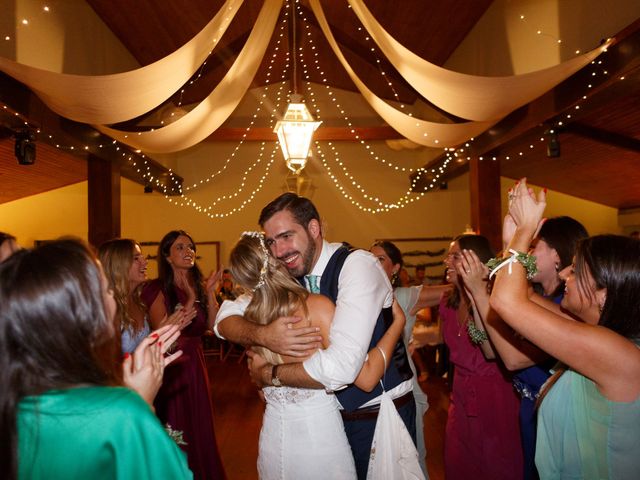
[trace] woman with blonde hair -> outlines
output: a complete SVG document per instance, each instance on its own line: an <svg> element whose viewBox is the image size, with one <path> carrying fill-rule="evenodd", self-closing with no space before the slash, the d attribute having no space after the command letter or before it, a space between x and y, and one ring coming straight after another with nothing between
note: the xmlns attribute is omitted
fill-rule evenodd
<svg viewBox="0 0 640 480"><path fill-rule="evenodd" d="M267 405L264 416L259 445L258 471L261 479L290 478L321 478L356 479L355 466L340 414L337 399L323 389L312 389L270 386L262 388ZM332 301L323 295L311 294L291 276L284 265L270 254L266 246L263 233L246 231L231 252L230 267L235 280L250 293L250 301L244 313L245 319L260 324L268 324L282 316L298 316L304 319L295 325L299 327L316 326L323 339L322 348L327 348L329 341L329 331L335 307ZM396 302L394 308L394 321L375 348L371 350L354 384L361 389L369 392L378 384L385 371L386 359L390 359L394 348L404 328L404 316ZM300 359L277 354L263 347L253 347L270 363L276 365L301 361Z"/></svg>
<svg viewBox="0 0 640 480"><path fill-rule="evenodd" d="M150 327L148 319L148 308L142 301L140 296L142 287L146 279L147 261L142 252L139 244L131 239L118 238L105 242L99 247L98 255L116 302L116 325L121 332L121 347L122 353L132 353L140 342L150 333ZM178 324L183 328L195 315L195 309L179 309L157 327L167 324Z"/></svg>

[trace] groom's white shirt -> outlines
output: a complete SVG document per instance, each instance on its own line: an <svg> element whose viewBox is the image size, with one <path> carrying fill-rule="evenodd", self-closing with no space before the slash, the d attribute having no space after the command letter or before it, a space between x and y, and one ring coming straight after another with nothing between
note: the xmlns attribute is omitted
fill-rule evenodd
<svg viewBox="0 0 640 480"><path fill-rule="evenodd" d="M356 250L347 257L339 276L339 286L336 308L330 330L329 347L325 350L320 350L305 361L303 365L309 376L320 383L329 391L339 390L352 383L358 375L366 356L375 324L382 308L391 306L393 301L393 291L387 276L376 257L364 250ZM222 338L217 328L220 322L231 315L242 315L250 301L250 295L242 295L236 300L223 302L217 315L214 329L217 335ZM323 240L321 253L310 274L320 276L320 285L323 283L322 275L332 255L342 245L338 243L329 243ZM412 389L411 379L402 383L388 393L393 398L398 398ZM377 397L362 406L368 406L380 403Z"/></svg>

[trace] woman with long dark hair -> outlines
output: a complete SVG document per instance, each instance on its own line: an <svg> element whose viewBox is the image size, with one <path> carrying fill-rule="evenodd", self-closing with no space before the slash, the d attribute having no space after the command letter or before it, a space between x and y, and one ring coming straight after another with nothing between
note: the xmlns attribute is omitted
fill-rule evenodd
<svg viewBox="0 0 640 480"><path fill-rule="evenodd" d="M454 287L451 293L442 296L439 312L442 322L443 338L450 351L450 360L455 366L451 398L445 434L445 470L447 478L506 479L520 479L522 474L522 457L518 420L519 400L511 385L511 377L500 361L495 360L496 356L479 319L486 307L475 303L469 294L464 279L456 272L464 250L473 251L482 260L486 262L494 255L487 238L480 235L460 235L452 242L445 262L447 279Z"/></svg>
<svg viewBox="0 0 640 480"><path fill-rule="evenodd" d="M445 434L444 461L446 478L505 479L521 479L523 467L518 418L519 400L511 383L511 376L500 360L496 361L496 354L482 324L482 318L487 316L489 308L489 296L476 300L471 294L472 282L481 284L486 288L487 268L460 272L460 265L464 258L464 252L472 252L485 263L493 256L493 251L486 237L473 234L463 234L454 239L445 258L446 278L453 286L452 290L441 295L439 299L439 312L442 324L443 338L450 351L450 361L455 366L451 396ZM418 300L412 311L436 305L438 300L428 293L436 287L423 286Z"/></svg>
<svg viewBox="0 0 640 480"><path fill-rule="evenodd" d="M543 389L539 400L538 429L535 462L541 478L636 478L640 470L640 429L640 255L640 243L627 237L603 235L579 241L573 264L561 271L561 276L565 283L565 293L560 306L580 320L568 316L554 303L530 296L527 280L531 264L524 255L540 223L546 202L545 192L533 195L523 178L511 195L509 212L517 226L506 255L509 267L499 269L491 297L491 305L505 322L525 338L561 362L561 366Z"/></svg>
<svg viewBox="0 0 640 480"><path fill-rule="evenodd" d="M59 240L32 250L19 251L0 265L0 406L0 470L7 479L70 478L113 479L120 478L192 478L183 455L142 398L124 385L136 387L149 403L160 385L163 367L177 356L163 358L167 343L175 340L176 330L168 327L145 339L136 351L133 362L128 357L123 368L113 323L116 306L98 262L86 246L76 240Z"/></svg>
<svg viewBox="0 0 640 480"><path fill-rule="evenodd" d="M428 297L436 301L440 298L443 293L452 290L450 285L435 286L431 287L421 285L411 286L402 286L399 277L404 264L401 251L395 244L389 241L376 241L370 249L371 253L378 258L394 289L394 296L405 314L406 320L403 336L405 347L409 353L409 345L416 319L416 315L411 313L417 302L426 302ZM428 476L426 465L426 448L424 436L424 416L428 408L428 400L426 395L419 385L415 365L410 355L409 361L413 374L412 378L414 395L416 402L416 432L417 448L420 459L420 464L424 474Z"/></svg>
<svg viewBox="0 0 640 480"><path fill-rule="evenodd" d="M158 278L150 282L143 288L142 301L149 306L149 322L152 329L162 325L176 310L196 308L196 314L191 323L182 329L182 334L177 343L183 355L172 367L166 370L163 384L154 403L158 417L174 430L182 432L185 444L181 445L187 454L189 465L196 479L216 480L226 478L219 454L214 429L209 385L201 338L207 328L213 325L218 306L215 297L215 288L219 274L213 274L205 280L196 262L196 247L191 237L183 230L175 230L166 234L161 241L158 250Z"/></svg>
<svg viewBox="0 0 640 480"><path fill-rule="evenodd" d="M483 318L483 325L488 334L492 344L504 364L509 370L514 371L513 380L514 386L521 396L520 425L524 459L524 480L534 480L539 477L535 467L536 422L537 414L535 404L542 386L551 375L551 370L557 361L519 335L515 334L511 328L503 323L495 313L489 310L487 318ZM559 305L564 295L564 282L559 273L572 263L577 243L588 236L585 228L571 217L563 216L546 220L532 243L531 253L535 259L536 271L531 276L532 287L543 297ZM476 302L487 302L489 294L486 283L472 280L480 271L484 277L486 268L472 251L463 252L463 261L459 264L458 273L464 280ZM514 232L513 221L509 215L505 219L505 248Z"/></svg>

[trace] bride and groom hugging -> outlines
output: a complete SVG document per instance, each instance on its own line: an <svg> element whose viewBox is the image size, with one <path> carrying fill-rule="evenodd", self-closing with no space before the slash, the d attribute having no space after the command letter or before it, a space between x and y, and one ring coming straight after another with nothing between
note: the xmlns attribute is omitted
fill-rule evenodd
<svg viewBox="0 0 640 480"><path fill-rule="evenodd" d="M384 389L391 398L415 445L415 403L412 390L411 372L401 336L405 320L398 307L391 315L393 293L387 277L374 256L361 250L352 251L342 244L331 244L323 240L318 212L310 200L286 192L262 209L259 222L265 233L250 232L244 234L231 253L230 264L235 280L250 292L233 301L224 301L217 316L215 329L218 336L244 345L259 346L250 355L249 365L252 378L262 388L267 403L260 437L258 469L261 478L356 478L366 478L382 390L378 380L383 379Z"/></svg>

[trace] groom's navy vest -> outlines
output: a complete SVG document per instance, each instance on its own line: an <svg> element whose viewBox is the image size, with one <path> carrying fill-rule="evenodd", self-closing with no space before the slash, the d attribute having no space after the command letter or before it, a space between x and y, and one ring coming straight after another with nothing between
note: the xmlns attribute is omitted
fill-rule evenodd
<svg viewBox="0 0 640 480"><path fill-rule="evenodd" d="M321 276L320 293L328 297L335 303L338 296L338 279L340 272L347 257L354 250L344 243L332 256ZM385 390L389 391L413 376L410 368L404 343L401 337L395 347L392 358L383 378ZM345 411L349 412L355 410L364 404L382 394L382 389L379 384L370 392L365 392L353 384L335 393ZM375 347L393 321L392 308L383 308L376 322L370 344L369 350Z"/></svg>

